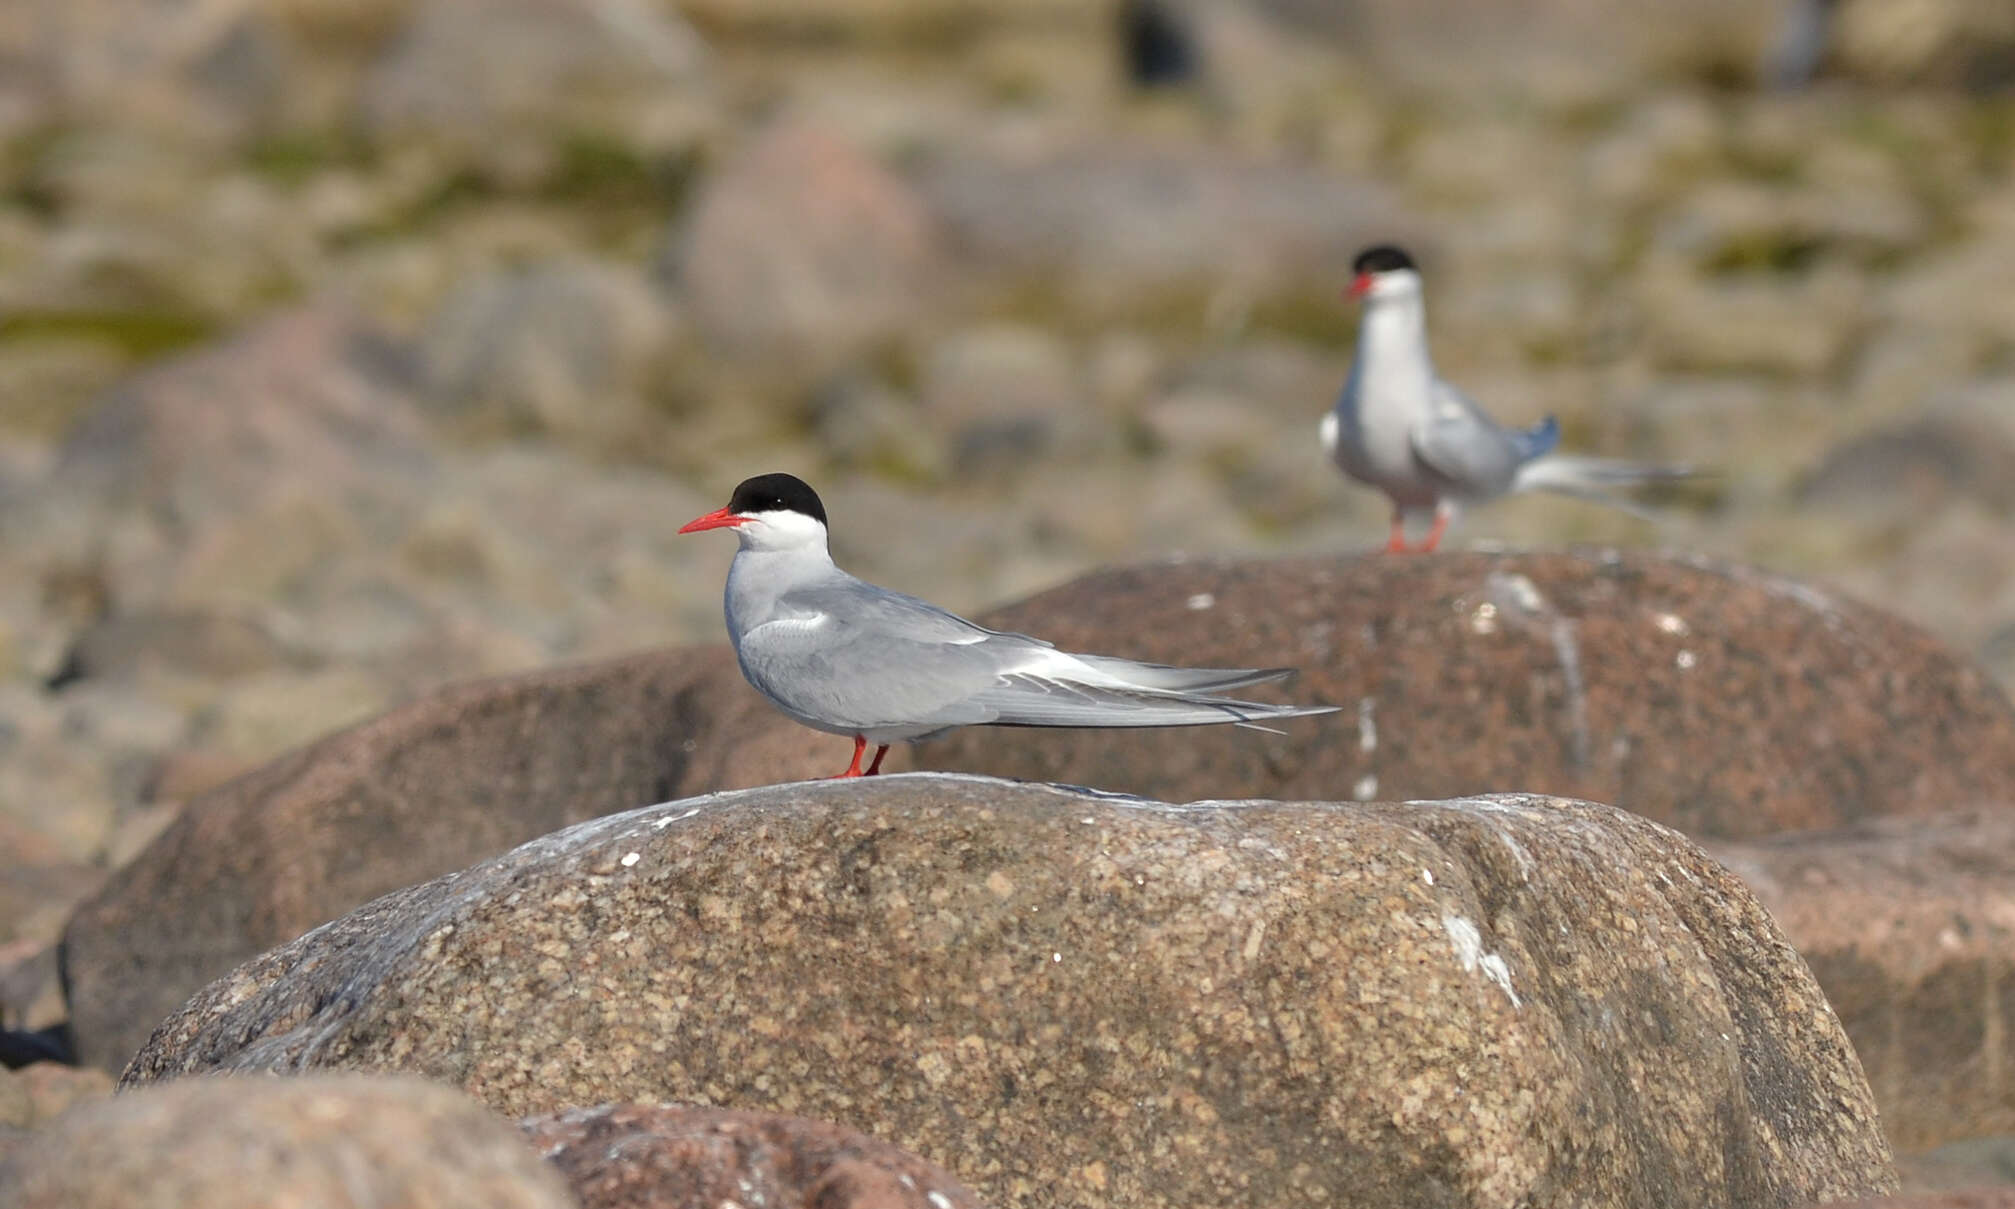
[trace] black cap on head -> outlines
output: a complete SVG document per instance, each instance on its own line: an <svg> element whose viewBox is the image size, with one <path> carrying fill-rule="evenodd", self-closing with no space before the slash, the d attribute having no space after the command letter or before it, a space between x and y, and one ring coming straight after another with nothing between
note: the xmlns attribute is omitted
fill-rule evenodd
<svg viewBox="0 0 2015 1209"><path fill-rule="evenodd" d="M1354 273L1377 273L1404 269L1417 270L1417 266L1407 252L1394 245L1382 244L1367 248L1358 254L1351 267Z"/></svg>
<svg viewBox="0 0 2015 1209"><path fill-rule="evenodd" d="M822 503L815 491L801 479L786 473L772 473L749 478L738 485L727 507L733 514L745 516L761 512L794 511L811 517L824 524L827 519Z"/></svg>

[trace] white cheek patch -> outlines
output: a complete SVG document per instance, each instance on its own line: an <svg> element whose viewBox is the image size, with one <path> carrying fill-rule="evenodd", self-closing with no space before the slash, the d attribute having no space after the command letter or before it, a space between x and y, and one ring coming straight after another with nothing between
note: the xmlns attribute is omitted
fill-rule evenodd
<svg viewBox="0 0 2015 1209"><path fill-rule="evenodd" d="M746 545L753 549L788 549L808 546L823 549L827 539L826 526L813 517L794 511L769 511L749 514L749 520L736 528Z"/></svg>

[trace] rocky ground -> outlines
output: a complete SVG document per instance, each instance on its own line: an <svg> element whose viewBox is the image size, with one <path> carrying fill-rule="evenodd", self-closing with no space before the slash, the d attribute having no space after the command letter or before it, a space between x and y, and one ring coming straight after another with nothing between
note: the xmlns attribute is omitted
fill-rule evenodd
<svg viewBox="0 0 2015 1209"><path fill-rule="evenodd" d="M2015 102L2004 88L2015 30L1986 0L1842 4L1833 56L1812 88L1770 92L1755 81L1780 13L1727 0L1668 4L1655 24L1586 0L1541 0L1509 18L1478 2L1199 0L1183 8L1202 70L1177 88L1127 84L1109 9L1053 0L245 0L177 7L122 0L27 0L0 8L0 1023L36 1028L65 1018L51 947L75 906L173 823L184 802L277 754L451 681L717 636L726 542L672 535L749 472L794 470L826 495L840 561L864 575L971 610L1104 566L1166 556L1332 554L1377 543L1384 510L1327 469L1313 432L1348 363L1354 315L1338 297L1351 255L1369 240L1400 239L1424 261L1440 368L1510 421L1558 413L1575 448L1713 466L1646 521L1577 504L1515 500L1469 519L1462 541L1660 546L1759 564L1909 618L2007 684L2015 670L2015 310ZM571 790L675 796L745 779L690 753L639 760ZM1844 823L1740 767L1694 804L1706 814L1761 794L1808 824ZM1823 749L1947 717L1931 706L1803 736ZM273 945L315 912L285 896L229 926ZM660 701L696 733L743 707ZM525 837L477 828L442 872ZM1916 685L1920 643L1901 664L1821 663ZM1615 670L1662 640L1623 624ZM1976 806L1921 782L1909 810ZM533 835L582 817L552 797ZM426 762L385 797L417 802ZM355 883L336 911L393 886ZM1860 766L1853 787L1894 785Z"/></svg>
<svg viewBox="0 0 2015 1209"><path fill-rule="evenodd" d="M1348 363L1353 317L1337 296L1350 255L1369 238L1405 239L1429 266L1435 347L1444 370L1512 420L1559 412L1576 447L1712 465L1718 476L1669 501L1654 524L1574 504L1514 501L1470 521L1470 540L1660 543L1765 563L1891 607L2004 670L2014 656L2015 381L2003 281L2015 261L2009 101L1968 88L1947 53L1897 65L1847 22L1838 77L1792 95L1745 84L1772 15L1710 0L1683 5L1655 36L1566 0L1457 38L1468 6L1363 5L1347 23L1284 4L1198 4L1199 81L1147 94L1122 81L1109 12L1036 0L801 5L422 0L229 4L184 12L96 0L13 5L0 19L0 199L0 843L38 857L28 885L1 885L0 940L47 941L77 893L140 846L190 794L275 753L448 679L715 635L723 543L672 536L752 470L798 470L827 493L841 559L861 572L967 609L1048 585L1090 567L1175 553L1333 551L1366 545L1383 526L1379 502L1335 479L1311 432Z"/></svg>
<svg viewBox="0 0 2015 1209"><path fill-rule="evenodd" d="M434 692L202 795L68 920L62 939L70 1027L85 1071L32 1065L13 1087L15 1119L36 1127L63 1101L102 1097L106 1069L132 1087L190 1073L348 1069L429 1074L511 1115L554 1112L592 1124L559 1165L581 1189L775 1178L768 1159L623 1106L652 1098L813 1117L897 1143L975 1183L989 1203L1157 1203L1290 1202L1338 1185L1396 1204L1453 1186L1467 1203L1577 1204L1657 1195L1669 1203L1798 1205L1892 1187L1891 1149L1910 1189L1964 1188L2006 1179L2015 851L2004 806L2015 778L2015 707L1977 670L1894 618L1758 572L1648 556L1595 553L1168 563L1084 578L983 618L1078 634L1104 650L1175 641L1225 665L1297 650L1306 694L1361 684L1356 710L1294 721L1292 733L1107 737L1102 748L1049 732L1005 731L896 754L899 764L999 768L1101 788L943 774L818 784L839 748L756 703L722 643L540 671ZM99 1168L64 1139L101 1136L89 1116L45 1134L0 1130L1 1176L72 1190ZM1525 794L1419 799L1503 783L1600 788L1630 810ZM316 1164L354 1144L333 1128L277 1140ZM1245 799L1173 807L1119 790ZM165 1129L192 1110L172 1087L155 1101ZM1293 801L1333 785L1386 802ZM809 1142L828 1126L746 1123ZM1383 651L1392 674L1364 674L1365 646ZM1699 849L1661 821L1717 839Z"/></svg>

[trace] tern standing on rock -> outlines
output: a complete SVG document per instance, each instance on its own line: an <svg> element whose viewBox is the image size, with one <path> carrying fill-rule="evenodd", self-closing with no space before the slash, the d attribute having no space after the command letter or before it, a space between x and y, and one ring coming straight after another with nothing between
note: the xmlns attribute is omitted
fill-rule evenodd
<svg viewBox="0 0 2015 1209"><path fill-rule="evenodd" d="M1324 449L1345 475L1383 491L1394 504L1389 552L1408 552L1405 524L1409 516L1432 511L1433 526L1417 550L1433 551L1461 509L1520 491L1545 491L1627 508L1631 505L1605 493L1607 489L1690 477L1690 469L1558 454L1559 425L1551 415L1530 429L1508 429L1493 421L1479 405L1436 374L1427 342L1422 279L1410 255L1397 247L1380 244L1358 255L1349 294L1363 304L1353 364L1335 407L1320 423Z"/></svg>
<svg viewBox="0 0 2015 1209"><path fill-rule="evenodd" d="M733 527L740 543L726 582L725 611L728 632L746 680L786 715L809 728L854 737L854 758L841 777L877 774L889 745L970 725L1069 727L1161 727L1224 724L1257 726L1264 721L1333 712L1336 707L1252 703L1216 695L1225 690L1285 678L1293 669L1188 669L1062 651L1034 637L990 631L914 597L870 585L837 568L829 554L825 509L812 488L789 474L767 474L741 482L726 507L692 520L679 533ZM878 748L865 771L860 763L869 742Z"/></svg>

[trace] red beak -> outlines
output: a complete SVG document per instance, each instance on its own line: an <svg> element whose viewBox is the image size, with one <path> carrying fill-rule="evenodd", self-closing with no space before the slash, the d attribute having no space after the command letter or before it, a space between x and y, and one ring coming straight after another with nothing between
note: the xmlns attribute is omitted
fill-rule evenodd
<svg viewBox="0 0 2015 1209"><path fill-rule="evenodd" d="M1359 273L1354 278L1347 290L1347 296L1352 299L1362 299L1371 289L1373 285L1373 276L1369 273Z"/></svg>
<svg viewBox="0 0 2015 1209"><path fill-rule="evenodd" d="M678 530L679 535L724 527L734 527L746 523L750 518L732 513L729 508L724 507L690 521Z"/></svg>

